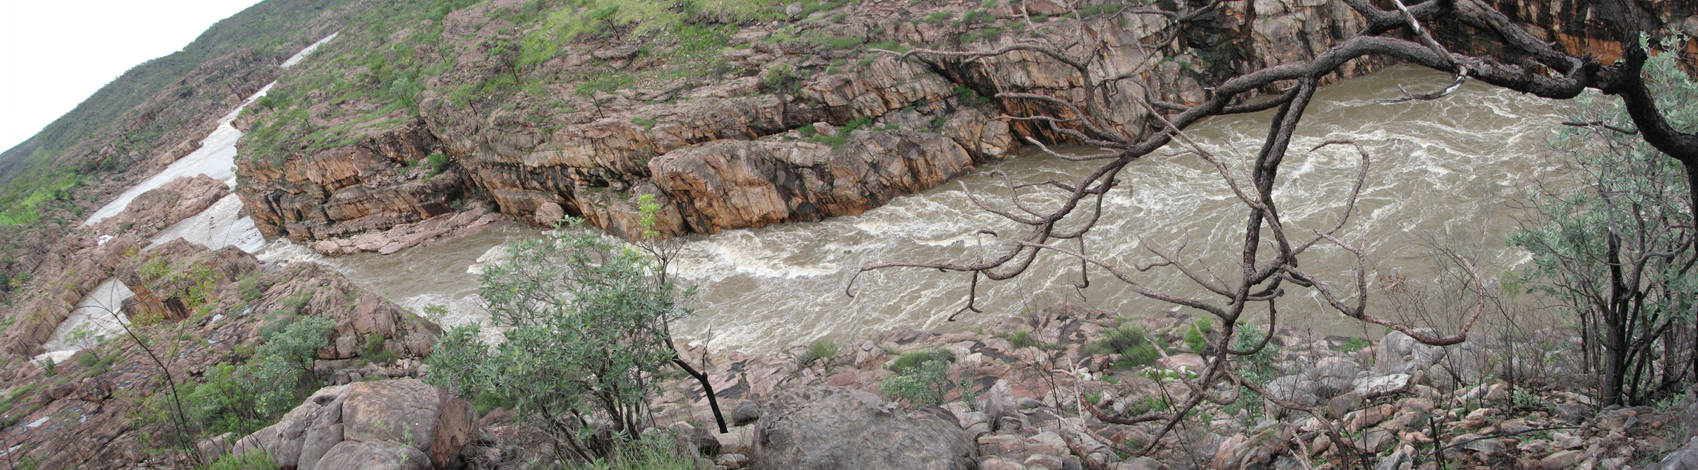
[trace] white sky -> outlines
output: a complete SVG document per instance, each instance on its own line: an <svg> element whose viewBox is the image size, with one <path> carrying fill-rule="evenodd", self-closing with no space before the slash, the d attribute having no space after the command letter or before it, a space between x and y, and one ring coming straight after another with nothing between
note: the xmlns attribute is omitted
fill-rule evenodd
<svg viewBox="0 0 1698 470"><path fill-rule="evenodd" d="M214 23L251 6L260 0L0 0L0 151L7 150L31 136L134 65L181 50Z"/></svg>

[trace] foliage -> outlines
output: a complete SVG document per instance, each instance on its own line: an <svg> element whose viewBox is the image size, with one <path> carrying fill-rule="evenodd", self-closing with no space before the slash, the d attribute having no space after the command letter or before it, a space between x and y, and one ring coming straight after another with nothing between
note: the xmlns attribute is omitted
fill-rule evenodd
<svg viewBox="0 0 1698 470"><path fill-rule="evenodd" d="M826 339L819 339L810 343L802 356L798 357L798 362L804 367L810 367L817 361L824 360L828 363L840 351L840 346L834 342Z"/></svg>
<svg viewBox="0 0 1698 470"><path fill-rule="evenodd" d="M943 349L926 349L903 353L885 365L885 369L899 374L919 366L926 362L934 361L953 362L955 359L952 353Z"/></svg>
<svg viewBox="0 0 1698 470"><path fill-rule="evenodd" d="M1357 352L1371 346L1370 342L1363 338L1357 337L1349 337L1338 349L1342 352L1348 354Z"/></svg>
<svg viewBox="0 0 1698 470"><path fill-rule="evenodd" d="M1022 328L1008 335L1007 340L1009 341L1012 348L1017 349L1035 346L1040 347L1045 346L1039 341L1032 337L1031 330Z"/></svg>
<svg viewBox="0 0 1698 470"><path fill-rule="evenodd" d="M653 265L645 255L600 236L579 229L580 221L570 220L567 227L541 239L510 244L510 259L485 269L480 292L492 314L492 323L503 330L506 341L492 348L482 342L478 325L456 328L441 337L430 359L430 382L464 396L481 396L508 404L524 419L555 434L557 455L575 454L580 458L592 458L576 437L591 432L577 416L602 415L612 421L617 432L628 439L640 435L647 422L649 400L659 391L655 376L675 357L668 344L667 324L687 313L677 305L674 286L653 276Z"/></svg>
<svg viewBox="0 0 1698 470"><path fill-rule="evenodd" d="M1188 327L1184 336L1184 340L1188 348L1194 353L1199 355L1203 355L1207 352L1208 346L1208 338L1213 333L1214 329L1212 317L1204 316L1199 318Z"/></svg>
<svg viewBox="0 0 1698 470"><path fill-rule="evenodd" d="M935 406L943 404L946 393L956 385L948 379L947 369L952 361L939 357L928 357L917 364L906 368L896 369L897 373L888 376L879 384L879 390L892 399L903 401L912 406Z"/></svg>
<svg viewBox="0 0 1698 470"><path fill-rule="evenodd" d="M1692 270L1694 233L1687 182L1681 164L1658 151L1638 137L1611 130L1633 127L1624 105L1589 94L1578 99L1573 122L1596 122L1602 125L1564 128L1552 146L1574 152L1590 176L1586 190L1534 195L1534 207L1543 219L1510 236L1510 244L1529 250L1533 259L1519 273L1527 290L1554 298L1577 322L1588 369L1600 374L1597 398L1604 404L1644 404L1682 380L1692 380L1694 353L1689 343L1677 343L1670 330L1691 330L1692 314L1698 281ZM1683 129L1698 127L1698 86L1680 70L1677 53L1669 52L1648 59L1645 78L1671 125ZM1679 50L1680 44L1672 39L1662 44L1663 50Z"/></svg>
<svg viewBox="0 0 1698 470"><path fill-rule="evenodd" d="M451 160L448 156L440 152L430 154L427 158L427 164L430 169L430 175L436 175L446 171L450 164Z"/></svg>
<svg viewBox="0 0 1698 470"><path fill-rule="evenodd" d="M589 464L586 468L597 470L693 470L697 468L695 461L691 456L681 455L674 443L673 436L668 432L653 432L645 434L639 439L619 444L611 456L597 459Z"/></svg>
<svg viewBox="0 0 1698 470"><path fill-rule="evenodd" d="M271 328L262 335L261 343L243 364L227 363L214 366L206 372L200 381L180 384L179 389L188 419L198 427L197 436L215 436L228 432L238 436L248 434L273 422L295 406L320 385L312 374L312 366L318 350L329 345L329 334L335 327L335 321L321 316L307 316L293 320L279 328ZM144 422L167 419L170 398L163 393L150 398L144 414L140 417Z"/></svg>
<svg viewBox="0 0 1698 470"><path fill-rule="evenodd" d="M249 470L272 469L279 467L275 459L262 450L245 452L238 455L226 454L202 468L206 470Z"/></svg>
<svg viewBox="0 0 1698 470"><path fill-rule="evenodd" d="M1147 365L1155 361L1159 356L1159 351L1149 341L1143 328L1134 324L1123 322L1115 327L1104 332L1102 339L1091 345L1091 350L1098 354L1118 354L1121 358L1113 365L1117 368L1132 368Z"/></svg>

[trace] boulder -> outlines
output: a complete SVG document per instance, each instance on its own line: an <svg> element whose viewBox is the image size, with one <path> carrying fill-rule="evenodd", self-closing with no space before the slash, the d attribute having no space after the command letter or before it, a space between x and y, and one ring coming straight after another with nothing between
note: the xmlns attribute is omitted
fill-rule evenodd
<svg viewBox="0 0 1698 470"><path fill-rule="evenodd" d="M282 467L305 470L355 468L370 462L403 462L403 468L457 468L463 465L462 455L475 438L475 419L470 403L415 379L407 378L327 387L319 390L276 423L237 441L232 450L234 455L263 449ZM414 467L415 456L420 458L418 466Z"/></svg>
<svg viewBox="0 0 1698 470"><path fill-rule="evenodd" d="M933 407L907 411L869 392L832 387L786 391L768 402L757 425L753 458L758 469L841 469L886 468L965 469L975 468L976 448L973 441L945 409Z"/></svg>
<svg viewBox="0 0 1698 470"><path fill-rule="evenodd" d="M1426 345L1401 332L1393 331L1382 338L1374 350L1375 361L1374 371L1381 374L1394 373L1401 373L1413 375L1426 370L1445 357L1447 351L1444 347ZM1428 328L1416 331L1423 334L1437 337L1438 331Z"/></svg>
<svg viewBox="0 0 1698 470"><path fill-rule="evenodd" d="M446 467L459 456L459 451L475 438L474 413L469 403L442 390L428 385L416 379L404 379L350 384L342 410L345 440L370 441L384 440L407 444L427 454L437 467Z"/></svg>
<svg viewBox="0 0 1698 470"><path fill-rule="evenodd" d="M328 450L319 463L318 468L353 469L374 469L378 468L398 470L425 470L431 468L430 459L414 447L394 442L382 441L377 442L343 441Z"/></svg>

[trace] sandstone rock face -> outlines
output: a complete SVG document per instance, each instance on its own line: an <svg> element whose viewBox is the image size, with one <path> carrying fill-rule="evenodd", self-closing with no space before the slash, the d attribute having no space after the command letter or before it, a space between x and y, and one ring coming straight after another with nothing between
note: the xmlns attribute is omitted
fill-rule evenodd
<svg viewBox="0 0 1698 470"><path fill-rule="evenodd" d="M888 403L868 392L836 388L803 390L779 397L768 403L757 426L753 459L759 469L821 469L899 468L962 469L975 468L975 444L949 412L937 407L906 412L893 403Z"/></svg>
<svg viewBox="0 0 1698 470"><path fill-rule="evenodd" d="M232 451L236 454L263 449L282 466L305 470L322 469L365 468L375 464L389 465L401 461L401 468L458 468L464 465L462 454L475 436L475 416L469 403L415 379L408 378L328 387L321 389L275 424L239 440Z"/></svg>
<svg viewBox="0 0 1698 470"><path fill-rule="evenodd" d="M238 192L264 232L304 241L350 237L439 216L461 199L487 199L502 213L543 225L569 214L627 238L640 234L639 198L647 196L660 206L654 229L666 235L701 233L858 213L899 195L935 187L980 163L1013 155L1027 136L1055 143L1072 141L1046 124L997 117L1037 113L1066 116L1068 111L1046 101L995 96L1006 91L1076 99L1084 84L1071 67L1040 54L1020 52L983 59L928 58L901 60L886 54L762 41L768 32L757 27L735 35L721 56L735 72L720 80L691 79L594 93L574 93L572 78L655 65L648 54L624 54L626 44L566 44L567 52L524 73L557 102L541 103L529 97L454 98L451 87L433 85L420 94L418 121L372 129L358 143L322 148L302 144L279 164L246 161L237 168L245 184ZM1082 36L1104 39L1105 74L1114 75L1154 62L1162 65L1116 85L1115 92L1137 97L1149 86L1166 102L1197 103L1220 77L1309 57L1335 42L1335 35L1360 29L1362 21L1337 1L1227 3L1222 13L1197 21L1175 44L1149 48L1148 40L1168 34L1162 20L1144 15L1057 16L1032 33L1070 40ZM967 34L963 26L906 20L917 12L870 7L845 9L846 18L821 27L820 35L936 45ZM473 83L501 70L485 47L458 46L458 65L443 84ZM445 42L476 45L495 30L475 20L479 10L445 19ZM454 162L447 172L429 177L408 165L433 152L443 152ZM1108 111L1108 123L1138 130L1147 121L1144 109L1124 107ZM968 38L961 47L992 49L1017 43L1017 34ZM1367 73L1383 63L1364 59L1330 80ZM325 253L345 253L351 243L333 242L313 246ZM996 18L1015 21L1015 4L990 9ZM1054 1L1024 6L1035 11L1060 8Z"/></svg>
<svg viewBox="0 0 1698 470"><path fill-rule="evenodd" d="M288 159L279 166L272 162L238 158L237 169L242 182L237 190L248 214L254 218L257 227L268 237L286 236L299 242L350 235L423 220L452 211L449 202L459 198L463 186L460 173L451 168L434 175L435 169L415 164L441 149L436 137L418 122L388 132L367 136L350 145L333 148Z"/></svg>

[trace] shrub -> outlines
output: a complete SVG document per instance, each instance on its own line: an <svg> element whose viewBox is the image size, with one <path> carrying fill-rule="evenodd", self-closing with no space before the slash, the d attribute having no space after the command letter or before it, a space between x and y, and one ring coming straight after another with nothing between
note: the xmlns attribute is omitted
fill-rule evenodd
<svg viewBox="0 0 1698 470"><path fill-rule="evenodd" d="M1208 338L1214 331L1212 317L1203 316L1199 318L1190 325L1187 329L1184 338L1185 343L1192 352L1199 355L1203 355L1207 352L1208 344Z"/></svg>
<svg viewBox="0 0 1698 470"><path fill-rule="evenodd" d="M445 172L451 162L450 157L440 152L430 154L427 158L427 163L430 169L430 175L436 175Z"/></svg>
<svg viewBox="0 0 1698 470"><path fill-rule="evenodd" d="M493 324L504 329L506 341L492 349L481 341L478 325L455 328L442 336L428 361L431 373L426 380L466 397L478 397L506 404L530 424L557 432L554 444L557 457L572 455L587 461L606 456L588 455L578 436L585 434L580 416L601 415L612 422L616 433L625 441L640 435L647 422L649 400L659 391L654 379L675 356L668 345L667 323L684 315L671 284L650 276L654 264L637 251L579 228L580 221L570 220L566 229L552 231L548 237L509 244L510 259L485 268L480 293L490 307Z"/></svg>
<svg viewBox="0 0 1698 470"><path fill-rule="evenodd" d="M943 404L945 395L955 385L948 379L947 372L951 360L929 357L918 364L901 369L881 382L879 390L892 399L903 401L912 406L934 406Z"/></svg>
<svg viewBox="0 0 1698 470"><path fill-rule="evenodd" d="M1692 332L1692 300L1698 293L1698 253L1693 250L1692 211L1687 175L1679 162L1646 143L1640 136L1615 131L1634 128L1626 108L1614 99L1601 106L1594 94L1577 98L1576 114L1569 121L1601 125L1564 127L1553 146L1575 153L1589 178L1585 190L1535 194L1533 205L1540 219L1510 237L1510 245L1526 249L1533 258L1519 270L1529 291L1547 295L1575 320L1582 347L1579 352L1597 381L1595 396L1601 405L1642 405L1692 379L1698 367L1690 339L1677 337L1674 332ZM1698 86L1680 67L1680 41L1672 38L1660 45L1667 52L1650 57L1645 64L1646 86L1656 91L1656 106L1664 111L1669 125L1678 130L1698 127Z"/></svg>
<svg viewBox="0 0 1698 470"><path fill-rule="evenodd" d="M1030 330L1022 328L1012 333L1006 338L1010 343L1012 348L1017 349L1035 346L1042 346L1041 342L1032 337Z"/></svg>
<svg viewBox="0 0 1698 470"><path fill-rule="evenodd" d="M1117 354L1121 357L1115 364L1115 368L1130 368L1142 366L1152 363L1159 357L1159 351L1148 340L1143 327L1127 323L1122 323L1114 328L1105 331L1102 339L1092 345L1092 351L1101 354Z"/></svg>
<svg viewBox="0 0 1698 470"><path fill-rule="evenodd" d="M955 358L951 352L941 349L928 349L903 353L885 365L887 370L900 374L920 366L925 362L938 361L945 363L952 363Z"/></svg>
<svg viewBox="0 0 1698 470"><path fill-rule="evenodd" d="M1348 354L1357 352L1371 346L1371 343L1365 339L1358 337L1349 337L1339 348L1340 351Z"/></svg>
<svg viewBox="0 0 1698 470"><path fill-rule="evenodd" d="M279 328L270 328L262 336L262 342L244 364L219 364L208 370L200 381L180 384L178 388L187 418L199 428L197 436L213 436L228 432L238 436L248 434L270 424L294 407L321 384L312 376L312 366L318 350L328 345L328 336L336 322L325 317L309 316L291 321ZM150 398L139 419L144 422L167 420L172 406L169 395L159 394Z"/></svg>
<svg viewBox="0 0 1698 470"><path fill-rule="evenodd" d="M810 343L803 355L798 358L798 362L804 367L811 367L816 361L825 360L828 364L832 358L836 356L840 349L839 345L829 340L823 339L819 339Z"/></svg>

